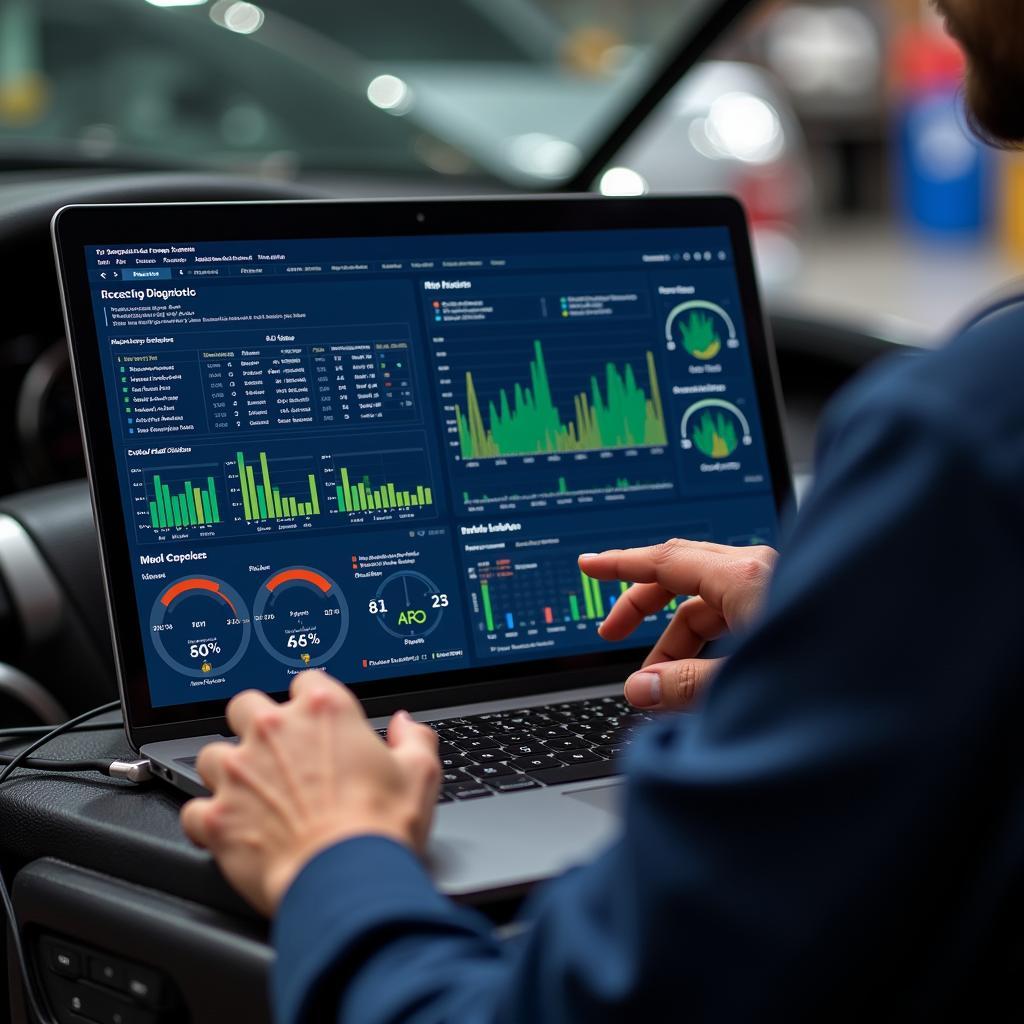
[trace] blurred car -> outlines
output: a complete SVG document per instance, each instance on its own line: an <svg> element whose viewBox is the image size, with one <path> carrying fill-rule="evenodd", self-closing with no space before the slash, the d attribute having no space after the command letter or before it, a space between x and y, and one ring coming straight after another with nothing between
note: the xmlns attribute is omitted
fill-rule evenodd
<svg viewBox="0 0 1024 1024"><path fill-rule="evenodd" d="M751 213L768 288L791 277L799 265L798 226L812 199L800 129L783 93L765 72L748 63L707 61L675 85L608 167L593 163L672 52L667 44L692 18L675 0L650 0L633 11L595 4L519 1L497 5L464 0L431 6L396 0L358 8L309 0L298 3L176 0L7 0L0 8L0 212L24 196L23 182L116 170L141 172L214 171L309 184L342 196L594 188L618 196L653 191L728 191L741 195ZM58 319L51 315L22 324L9 322L7 343L0 337L3 397L18 444L4 489L81 475L82 467L66 359Z"/></svg>
<svg viewBox="0 0 1024 1024"><path fill-rule="evenodd" d="M570 181L654 70L665 48L645 35L616 30L600 7L565 24L530 0L494 6L462 0L433 9L396 0L363 11L315 2L260 6L239 0L90 0L72 5L56 0L9 0L0 9L0 25L10 65L0 72L0 167L36 169L45 165L211 169L350 184L353 174L414 179L394 184L398 191L458 187L550 188ZM801 161L800 128L782 92L754 65L711 61L681 83L629 147L626 163L639 177L614 174L601 180L606 191L725 187L750 167L788 167ZM804 192L798 188L764 212L783 221L798 217ZM647 4L675 22L674 1ZM378 38L382 12L393 29L385 41ZM704 117L705 132L693 131L691 120Z"/></svg>

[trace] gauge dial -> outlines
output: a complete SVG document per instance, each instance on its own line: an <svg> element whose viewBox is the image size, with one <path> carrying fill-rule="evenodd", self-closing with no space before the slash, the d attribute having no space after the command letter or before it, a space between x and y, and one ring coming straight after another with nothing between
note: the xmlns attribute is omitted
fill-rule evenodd
<svg viewBox="0 0 1024 1024"><path fill-rule="evenodd" d="M309 567L295 566L279 571L263 582L254 603L253 616L257 636L265 649L276 659L287 666L299 669L324 665L340 649L346 638L349 626L349 614L346 599L337 584L323 573Z"/></svg>
<svg viewBox="0 0 1024 1024"><path fill-rule="evenodd" d="M427 636L436 629L449 605L449 597L439 589L433 581L421 573L407 570L395 573L382 582L375 597L370 603L370 612L375 615L380 626L392 636L403 639Z"/></svg>
<svg viewBox="0 0 1024 1024"><path fill-rule="evenodd" d="M670 352L680 348L698 362L710 361L720 354L723 348L735 348L739 346L734 322L723 307L705 300L695 299L676 305L667 315L665 330L666 346Z"/></svg>
<svg viewBox="0 0 1024 1024"><path fill-rule="evenodd" d="M238 592L222 580L197 576L176 581L165 588L154 603L150 618L151 632L155 648L162 659L176 671L193 678L221 675L236 665L247 649L251 634L251 625L248 610Z"/></svg>

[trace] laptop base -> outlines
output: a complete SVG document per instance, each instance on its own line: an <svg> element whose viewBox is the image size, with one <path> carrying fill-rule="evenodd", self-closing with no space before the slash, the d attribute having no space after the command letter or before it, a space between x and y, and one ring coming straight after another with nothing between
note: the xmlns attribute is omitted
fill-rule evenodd
<svg viewBox="0 0 1024 1024"><path fill-rule="evenodd" d="M497 794L489 799L455 800L438 805L427 858L429 871L440 889L452 896L463 897L523 888L589 859L616 836L620 820L621 777L616 776ZM152 761L154 774L192 796L208 793L193 766L186 764L206 745L226 737L206 736L146 744L141 753ZM418 721L433 721L622 695L621 683L597 687L452 707L413 714ZM387 719L374 719L369 723L375 728L385 727Z"/></svg>

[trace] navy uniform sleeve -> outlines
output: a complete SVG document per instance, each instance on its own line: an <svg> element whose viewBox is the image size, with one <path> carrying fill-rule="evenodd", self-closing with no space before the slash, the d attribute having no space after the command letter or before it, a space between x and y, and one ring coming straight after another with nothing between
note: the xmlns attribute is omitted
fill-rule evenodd
<svg viewBox="0 0 1024 1024"><path fill-rule="evenodd" d="M992 945L1007 915L1005 896L1024 856L1024 836L1008 810L1022 801L1009 760L1019 731L1018 686L1022 671L1019 613L1024 567L1020 501L1005 481L1005 454L983 426L939 387L874 378L844 403L827 426L817 483L777 570L764 615L715 682L699 715L666 717L646 729L630 752L623 836L600 859L545 887L525 911L533 925L521 938L498 945L481 922L438 896L413 856L382 840L353 840L325 853L307 868L287 896L275 928L275 994L280 1021L338 1020L360 1024L525 1021L752 1020L941 1019L994 963Z"/></svg>

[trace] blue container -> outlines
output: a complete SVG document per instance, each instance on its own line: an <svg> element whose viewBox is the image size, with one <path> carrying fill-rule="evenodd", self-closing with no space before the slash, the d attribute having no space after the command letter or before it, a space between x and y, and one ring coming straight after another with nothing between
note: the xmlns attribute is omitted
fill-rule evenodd
<svg viewBox="0 0 1024 1024"><path fill-rule="evenodd" d="M991 214L991 187L994 164L992 152L974 136L968 125L959 88L950 87L926 91L906 97L896 120L896 151L898 155L897 192L906 218L912 226L930 232L976 236L988 227Z"/></svg>

